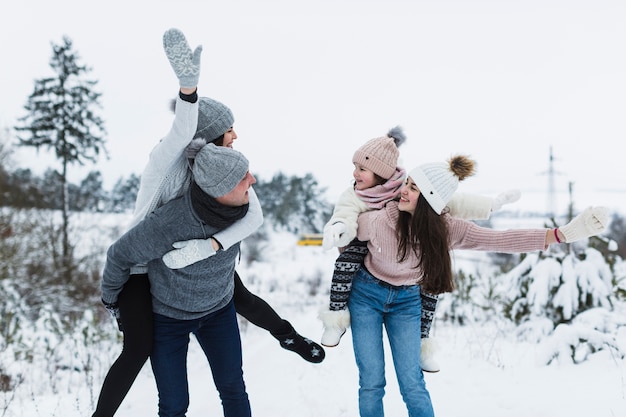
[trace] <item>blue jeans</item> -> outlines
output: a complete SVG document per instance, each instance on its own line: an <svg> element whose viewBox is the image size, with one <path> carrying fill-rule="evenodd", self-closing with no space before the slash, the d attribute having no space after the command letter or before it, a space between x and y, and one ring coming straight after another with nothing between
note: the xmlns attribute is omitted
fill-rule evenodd
<svg viewBox="0 0 626 417"><path fill-rule="evenodd" d="M215 312L196 320L178 320L154 313L154 340L151 361L159 395L159 417L176 417L185 416L189 403L189 395L187 373L187 356L190 332L195 335L209 362L214 382L220 397L225 417L251 417L251 411L243 377L241 342L234 305L232 301L226 306Z"/></svg>
<svg viewBox="0 0 626 417"><path fill-rule="evenodd" d="M350 314L354 353L359 372L359 411L361 417L384 417L383 400L385 389L385 364L383 344L383 324L386 330L401 394L407 408L409 417L433 417L434 413L430 397L426 387L420 364L421 320L420 285L404 286L392 286L377 279L363 267L355 275L348 303Z"/></svg>

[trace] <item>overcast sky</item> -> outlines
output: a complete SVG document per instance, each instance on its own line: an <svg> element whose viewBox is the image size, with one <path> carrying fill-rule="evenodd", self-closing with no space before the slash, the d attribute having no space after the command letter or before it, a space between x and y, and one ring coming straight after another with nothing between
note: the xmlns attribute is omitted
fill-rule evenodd
<svg viewBox="0 0 626 417"><path fill-rule="evenodd" d="M14 126L37 79L50 75L51 42L60 43L63 35L70 37L101 93L110 159L98 163L108 189L122 175L141 172L152 146L166 134L173 118L166 105L179 86L162 50L162 33L171 26L182 29L192 46L204 45L199 93L222 101L233 109L238 140L235 146L249 157L252 171L267 180L279 170L290 175L312 172L333 198L351 183L353 151L368 139L382 135L396 124L403 126L409 140L400 150L407 169L421 163L444 160L454 153L467 153L478 161L478 175L463 182L463 190L494 195L508 188L520 188L524 194L546 189L550 146L555 155L556 187L563 192L571 182L576 192L598 204L600 190L626 196L626 170L623 147L626 131L626 3L622 0L492 0L405 0L324 0L134 1L23 0L3 3L0 14L0 55L2 59L0 125ZM18 164L36 170L52 164L54 160L19 152ZM87 173L71 168L78 179Z"/></svg>

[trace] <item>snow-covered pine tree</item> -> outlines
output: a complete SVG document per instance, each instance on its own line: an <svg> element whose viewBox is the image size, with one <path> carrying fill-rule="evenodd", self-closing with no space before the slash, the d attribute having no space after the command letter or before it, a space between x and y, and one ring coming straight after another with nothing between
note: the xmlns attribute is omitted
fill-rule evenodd
<svg viewBox="0 0 626 417"><path fill-rule="evenodd" d="M42 147L54 150L56 158L61 162L61 187L63 224L62 229L62 274L69 282L72 267L71 250L68 234L69 218L68 183L68 166L75 163L95 162L100 153L106 153L104 122L93 109L100 106L99 101L101 94L94 89L97 82L83 78L91 69L79 63L79 55L73 48L72 40L64 36L62 44L52 44L53 54L50 63L54 76L36 80L34 89L24 107L27 112L25 116L19 119L20 125L15 127L20 145L33 147L38 150Z"/></svg>
<svg viewBox="0 0 626 417"><path fill-rule="evenodd" d="M625 354L616 344L613 336L619 327L626 325L623 312L614 311L614 301L613 272L609 264L600 251L590 247L580 245L567 252L558 249L548 252L530 253L523 256L520 264L502 277L508 285L504 311L504 315L519 325L517 334L522 338L542 343L544 347L541 360L547 364L557 359L578 363L587 359L590 354L605 349L612 349L621 357Z"/></svg>

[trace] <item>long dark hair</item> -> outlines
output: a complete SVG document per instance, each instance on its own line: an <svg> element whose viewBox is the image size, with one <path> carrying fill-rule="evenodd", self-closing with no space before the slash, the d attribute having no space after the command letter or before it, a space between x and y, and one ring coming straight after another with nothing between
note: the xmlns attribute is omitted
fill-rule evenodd
<svg viewBox="0 0 626 417"><path fill-rule="evenodd" d="M450 292L454 289L454 285L449 247L448 228L446 220L432 209L424 197L420 193L413 216L407 212L400 211L396 231L396 236L399 242L398 251L398 262L405 261L411 252L415 253L419 260L415 267L423 272L422 288L425 292L435 294Z"/></svg>
<svg viewBox="0 0 626 417"><path fill-rule="evenodd" d="M209 143L213 143L217 146L223 146L224 134L222 134L217 138L209 142Z"/></svg>

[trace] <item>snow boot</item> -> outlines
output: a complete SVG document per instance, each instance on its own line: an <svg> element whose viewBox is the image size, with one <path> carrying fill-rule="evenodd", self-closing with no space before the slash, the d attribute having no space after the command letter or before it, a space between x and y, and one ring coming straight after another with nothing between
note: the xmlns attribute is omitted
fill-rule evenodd
<svg viewBox="0 0 626 417"><path fill-rule="evenodd" d="M324 324L324 331L321 340L321 345L328 347L334 347L338 345L342 336L344 335L350 323L350 314L348 309L340 310L330 310L327 306L323 306L320 310L318 316Z"/></svg>
<svg viewBox="0 0 626 417"><path fill-rule="evenodd" d="M436 346L435 342L430 338L422 338L421 341L420 364L422 369L424 372L435 373L440 371L440 367L438 363L434 357Z"/></svg>
<svg viewBox="0 0 626 417"><path fill-rule="evenodd" d="M319 363L323 361L325 357L325 352L323 347L309 339L304 337L297 333L291 324L285 320L285 323L288 328L286 332L279 334L272 334L279 342L281 347L287 350L292 351L298 354L307 361L313 363Z"/></svg>

